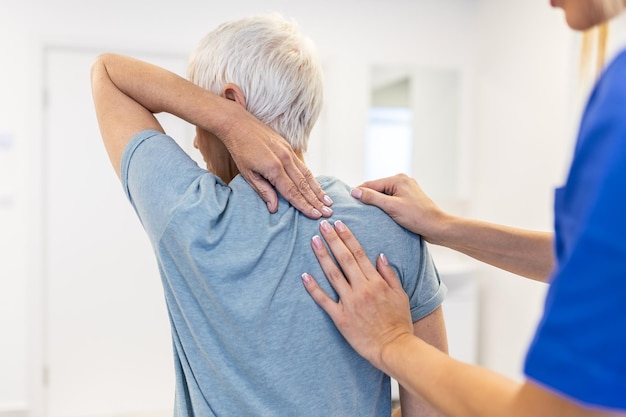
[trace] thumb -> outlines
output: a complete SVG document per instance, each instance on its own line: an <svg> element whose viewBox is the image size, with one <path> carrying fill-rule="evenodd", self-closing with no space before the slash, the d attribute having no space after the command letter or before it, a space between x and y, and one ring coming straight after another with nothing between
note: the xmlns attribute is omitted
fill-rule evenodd
<svg viewBox="0 0 626 417"><path fill-rule="evenodd" d="M387 212L391 205L391 201L393 197L371 189L363 187L358 187L351 190L351 195L355 198L361 201L366 204L376 206Z"/></svg>
<svg viewBox="0 0 626 417"><path fill-rule="evenodd" d="M244 177L250 185L266 204L269 212L274 213L278 210L278 198L275 190L271 183L254 171L247 174L249 175L244 175Z"/></svg>

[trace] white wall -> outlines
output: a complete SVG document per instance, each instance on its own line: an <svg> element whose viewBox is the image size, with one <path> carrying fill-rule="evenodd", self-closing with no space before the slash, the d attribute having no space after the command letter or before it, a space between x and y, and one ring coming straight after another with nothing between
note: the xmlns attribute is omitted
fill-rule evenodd
<svg viewBox="0 0 626 417"><path fill-rule="evenodd" d="M577 52L572 35L566 26L561 12L550 8L546 0L523 1L482 0L480 6L478 29L478 49L476 91L477 114L472 156L473 177L470 215L484 220L538 230L552 230L552 189L562 181L570 155L572 76L576 66L573 57ZM481 265L483 287L481 360L484 365L520 379L524 355L542 309L545 286Z"/></svg>
<svg viewBox="0 0 626 417"><path fill-rule="evenodd" d="M37 332L27 331L40 313L37 282L39 239L38 163L41 159L42 51L46 45L70 45L117 51L148 50L186 55L199 37L223 20L263 11L277 10L296 18L305 32L316 41L326 69L327 89L321 145L316 152L315 167L357 184L362 178L363 147L369 66L390 63L462 68L468 90L463 136L470 139L467 188L469 213L479 218L526 227L550 229L551 188L560 180L569 150L567 106L572 43L559 12L552 11L544 0L443 0L335 1L295 2L286 0L214 2L194 0L175 2L160 1L0 0L0 134L12 139L0 151L0 163L9 157L14 162L0 171L3 176L8 170L11 180L0 183L0 411L29 403L28 381L37 371L28 374L28 364L36 363L41 353ZM542 304L543 288L486 267L480 267L483 284L481 358L485 365L518 379L524 351Z"/></svg>
<svg viewBox="0 0 626 417"><path fill-rule="evenodd" d="M1 21L0 26L0 53L4 57L0 77L0 132L4 144L0 149L0 347L0 413L5 409L20 408L26 401L27 298L26 294L27 282L27 247L28 225L26 213L28 209L27 201L28 185L25 179L26 167L27 137L32 131L29 126L28 98L27 94L33 92L24 81L24 68L20 65L12 65L11 62L25 63L27 54L24 43L21 39L11 42L17 32L11 22ZM22 86L17 88L16 81Z"/></svg>

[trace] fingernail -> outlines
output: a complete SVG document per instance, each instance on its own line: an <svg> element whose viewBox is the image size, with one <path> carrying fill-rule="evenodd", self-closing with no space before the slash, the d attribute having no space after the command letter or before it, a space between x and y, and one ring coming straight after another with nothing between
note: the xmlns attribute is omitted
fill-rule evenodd
<svg viewBox="0 0 626 417"><path fill-rule="evenodd" d="M324 206L322 209L322 212L325 214L323 215L331 216L333 212L333 210L328 207Z"/></svg>
<svg viewBox="0 0 626 417"><path fill-rule="evenodd" d="M320 224L321 227L324 232L329 232L333 229L332 228L330 224L327 220L322 220Z"/></svg>
<svg viewBox="0 0 626 417"><path fill-rule="evenodd" d="M322 217L322 215L320 211L314 208L312 212L313 216L318 218L321 217Z"/></svg>
<svg viewBox="0 0 626 417"><path fill-rule="evenodd" d="M317 235L316 235L312 238L312 242L315 247L315 248L320 249L324 246L323 245L321 238Z"/></svg>
<svg viewBox="0 0 626 417"><path fill-rule="evenodd" d="M329 206L333 204L333 201L328 195L324 195L323 200L325 204Z"/></svg>
<svg viewBox="0 0 626 417"><path fill-rule="evenodd" d="M354 198L361 199L362 195L362 190L361 190L357 188L353 188L351 191L351 194Z"/></svg>
<svg viewBox="0 0 626 417"><path fill-rule="evenodd" d="M303 282L306 284L309 284L311 281L312 277L307 273L303 273L301 277Z"/></svg>
<svg viewBox="0 0 626 417"><path fill-rule="evenodd" d="M384 265L388 265L388 261L386 257L382 252L379 256L381 260Z"/></svg>
<svg viewBox="0 0 626 417"><path fill-rule="evenodd" d="M337 231L342 232L346 230L346 227L344 223L339 220L338 220L336 221L335 221L334 225Z"/></svg>

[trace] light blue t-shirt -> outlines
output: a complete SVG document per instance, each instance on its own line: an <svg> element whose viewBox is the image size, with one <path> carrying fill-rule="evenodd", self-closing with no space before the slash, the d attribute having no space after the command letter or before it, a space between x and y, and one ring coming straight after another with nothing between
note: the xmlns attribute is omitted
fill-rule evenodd
<svg viewBox="0 0 626 417"><path fill-rule="evenodd" d="M171 138L156 131L145 131L134 137L125 150L121 166L122 184L150 239L159 267L171 323L176 373L175 416L324 416L389 416L391 411L389 378L357 354L343 338L327 315L308 294L301 282L301 274L306 271L315 276L324 290L334 295L311 249L311 237L319 233L319 221L308 219L280 198L278 213L270 214L265 204L240 175L227 186L218 177L199 167ZM349 187L335 178L321 177L319 183L334 201L334 219L341 219L349 226L372 260L384 251L400 278L410 299L413 320L417 321L434 311L442 302L446 292L423 241L417 236L401 228L378 208L363 205L349 195Z"/></svg>

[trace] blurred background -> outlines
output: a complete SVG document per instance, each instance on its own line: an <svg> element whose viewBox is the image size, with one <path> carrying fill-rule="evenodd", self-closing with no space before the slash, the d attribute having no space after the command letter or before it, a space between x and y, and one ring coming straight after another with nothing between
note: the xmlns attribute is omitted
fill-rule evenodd
<svg viewBox="0 0 626 417"><path fill-rule="evenodd" d="M439 205L458 214L530 229L552 230L552 193L565 177L578 115L586 93L578 81L579 37L567 28L561 12L550 8L548 0L367 0L267 1L133 0L0 0L0 417L45 416L170 416L173 396L171 345L167 315L151 250L102 148L90 100L89 69L93 58L104 51L135 55L185 75L186 58L199 39L223 21L262 12L279 12L298 21L302 31L314 41L324 66L326 87L324 110L312 136L307 161L315 174L332 174L354 185L371 178L404 172L415 177ZM431 249L451 293L444 307L453 355L520 380L525 352L542 309L545 287L438 248ZM166 129L191 151L192 128L164 115Z"/></svg>

